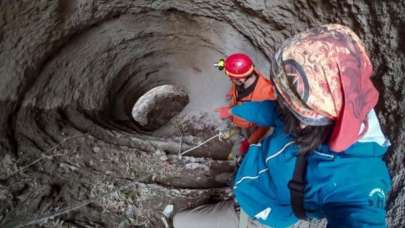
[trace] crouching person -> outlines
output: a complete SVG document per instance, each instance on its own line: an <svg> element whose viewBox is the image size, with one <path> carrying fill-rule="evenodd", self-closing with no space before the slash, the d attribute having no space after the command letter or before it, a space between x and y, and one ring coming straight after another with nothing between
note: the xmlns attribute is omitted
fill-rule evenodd
<svg viewBox="0 0 405 228"><path fill-rule="evenodd" d="M271 77L278 94L277 102L270 101L245 103L232 108L232 114L253 122L260 126L274 126L273 134L258 144L251 145L237 172L233 186L235 202L223 202L214 206L202 206L196 211L191 210L181 213L174 218L174 227L287 227L296 223L299 219L326 218L329 227L386 227L385 219L386 215L385 205L391 186L388 170L382 158L389 145L380 128L379 122L373 109L378 99L378 93L371 81L372 67L362 42L349 28L339 25L326 25L301 33L285 41L273 58ZM234 209L240 207L241 213Z"/></svg>
<svg viewBox="0 0 405 228"><path fill-rule="evenodd" d="M268 127L261 127L231 114L230 109L234 106L245 102L256 101L275 100L276 98L274 87L270 80L266 79L266 77L255 69L252 59L247 55L243 53L233 53L226 58L219 61L217 65L219 70L223 70L232 83L230 90L227 95L230 99L228 105L216 109L221 119L227 119L235 126L240 129L240 134L230 154L228 157L232 159L243 156L247 151L250 144L255 144L261 140L265 136L269 129Z"/></svg>

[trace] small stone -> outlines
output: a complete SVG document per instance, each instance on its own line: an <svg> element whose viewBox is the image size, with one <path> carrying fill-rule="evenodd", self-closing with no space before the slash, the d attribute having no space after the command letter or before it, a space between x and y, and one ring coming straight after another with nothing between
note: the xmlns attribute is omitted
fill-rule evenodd
<svg viewBox="0 0 405 228"><path fill-rule="evenodd" d="M163 213L163 214L166 218L170 218L172 216L174 208L174 205L172 204L168 204L170 205L167 205L164 209L162 213Z"/></svg>
<svg viewBox="0 0 405 228"><path fill-rule="evenodd" d="M99 153L101 150L101 148L96 146L94 147L93 147L92 151L95 153Z"/></svg>

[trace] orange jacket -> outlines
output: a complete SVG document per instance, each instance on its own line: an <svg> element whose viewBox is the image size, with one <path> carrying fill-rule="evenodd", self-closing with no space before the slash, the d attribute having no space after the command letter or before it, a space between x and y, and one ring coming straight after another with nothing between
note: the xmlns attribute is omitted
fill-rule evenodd
<svg viewBox="0 0 405 228"><path fill-rule="evenodd" d="M230 90L231 98L230 105L233 106L242 103L242 102L253 101L276 100L276 95L274 87L271 81L266 79L261 73L255 71L258 76L258 80L254 89L252 93L238 101L237 98L237 94L236 85L232 83L231 92ZM248 128L256 128L252 134L248 139L249 143L254 144L258 142L267 132L268 128L258 127L253 123L251 123L241 118L232 115L231 122L238 127L247 129Z"/></svg>

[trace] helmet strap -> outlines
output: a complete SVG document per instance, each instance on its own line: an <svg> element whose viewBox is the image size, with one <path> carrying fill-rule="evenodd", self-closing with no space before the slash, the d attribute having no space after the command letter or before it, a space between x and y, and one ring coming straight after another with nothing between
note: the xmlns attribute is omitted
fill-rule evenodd
<svg viewBox="0 0 405 228"><path fill-rule="evenodd" d="M247 87L243 84L239 86L238 85L236 86L237 94L237 101L239 101L245 97L249 96L254 90L256 86L258 80L257 80L258 78L256 77L255 81L250 85Z"/></svg>

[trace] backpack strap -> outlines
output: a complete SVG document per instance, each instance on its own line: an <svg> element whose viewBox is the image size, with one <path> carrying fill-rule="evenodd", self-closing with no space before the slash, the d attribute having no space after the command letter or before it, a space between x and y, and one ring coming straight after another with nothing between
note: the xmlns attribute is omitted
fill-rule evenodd
<svg viewBox="0 0 405 228"><path fill-rule="evenodd" d="M300 154L297 158L295 166L295 168L292 180L289 181L288 185L289 191L290 189L291 204L294 214L300 219L306 219L305 211L304 206L304 191L306 183L305 177L306 175L307 160L304 154Z"/></svg>

